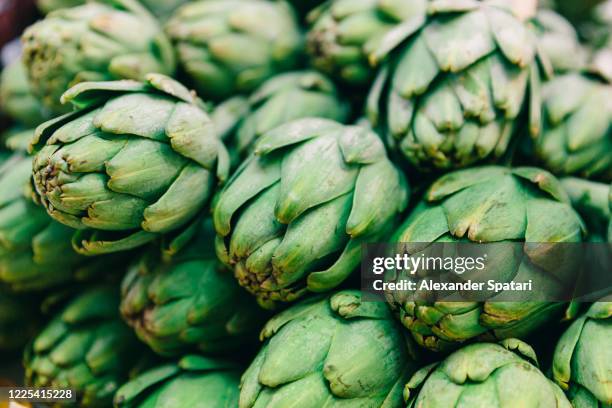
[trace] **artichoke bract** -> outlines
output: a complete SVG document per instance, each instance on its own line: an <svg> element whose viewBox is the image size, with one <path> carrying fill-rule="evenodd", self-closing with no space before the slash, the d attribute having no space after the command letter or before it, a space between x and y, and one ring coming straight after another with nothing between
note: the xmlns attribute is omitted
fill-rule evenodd
<svg viewBox="0 0 612 408"><path fill-rule="evenodd" d="M163 18L167 18L178 8L191 0L140 0L144 6L148 8L152 13L158 17Z"/></svg>
<svg viewBox="0 0 612 408"><path fill-rule="evenodd" d="M593 304L586 313L573 322L559 340L555 349L552 367L554 380L566 391L574 407L581 408L587 408L606 407L612 405L612 350L609 345L612 334L612 297Z"/></svg>
<svg viewBox="0 0 612 408"><path fill-rule="evenodd" d="M37 303L28 297L19 296L0 289L0 352L12 351L23 347L31 338L35 333L41 320Z"/></svg>
<svg viewBox="0 0 612 408"><path fill-rule="evenodd" d="M111 405L113 396L119 385L127 380L129 373L146 353L146 349L138 341L131 331L121 320L118 313L119 293L112 287L93 287L73 298L48 324L26 349L24 357L26 384L32 387L71 388L76 394L76 405L84 407L107 407Z"/></svg>
<svg viewBox="0 0 612 408"><path fill-rule="evenodd" d="M566 245L559 250L541 243L579 243L583 241L584 223L570 205L569 200L559 181L546 171L531 167L508 168L493 166L484 166L452 172L434 182L421 202L394 234L393 241L403 243L449 243L472 242L480 243L515 242L526 244L504 246L487 260L487 279L527 276L553 282L562 278L559 265L572 265L572 251ZM524 337L545 324L561 317L564 303L539 301L500 301L491 296L487 302L416 301L404 292L390 291L385 295L402 322L420 345L435 351L444 351L455 348L467 341Z"/></svg>
<svg viewBox="0 0 612 408"><path fill-rule="evenodd" d="M422 24L412 27L414 33L396 52L379 72L368 97L367 108L369 120L385 129L390 147L399 152L413 165L422 170L446 170L465 167L484 160L495 161L504 155L529 106L528 128L534 133L539 130L539 78L536 35L529 27L496 1L460 1L432 0L427 3L428 17Z"/></svg>
<svg viewBox="0 0 612 408"><path fill-rule="evenodd" d="M537 358L534 351L528 344L516 339L509 339L498 343L481 343L466 346L450 355L444 361L427 366L416 372L407 384L405 390L405 398L409 408L457 408L463 406L497 408L532 407L568 408L572 407L560 388L546 377L538 368Z"/></svg>
<svg viewBox="0 0 612 408"><path fill-rule="evenodd" d="M589 235L589 241L598 242L612 242L612 185L605 184L578 178L569 177L561 179L562 185L567 192L573 205L583 218L587 224Z"/></svg>
<svg viewBox="0 0 612 408"><path fill-rule="evenodd" d="M183 354L193 349L207 353L220 353L239 350L252 343L264 322L265 315L253 298L238 285L230 271L217 260L214 250L214 232L212 220L202 221L199 232L190 244L177 252L171 248L166 250L167 261L152 254L147 255L127 273L122 285L122 298L120 308L123 317L135 330L140 339L146 343L158 354L167 355Z"/></svg>
<svg viewBox="0 0 612 408"><path fill-rule="evenodd" d="M71 8L57 10L49 14L42 20L29 27L22 36L23 48L23 60L27 70L33 93L39 97L44 105L57 112L66 112L69 108L60 104L60 97L69 88L78 82L123 79L144 80L146 74L154 72L163 74L172 75L175 69L175 57L170 42L153 16L137 0L105 0Z"/></svg>
<svg viewBox="0 0 612 408"><path fill-rule="evenodd" d="M249 112L245 114L238 125L232 140L226 143L235 148L240 156L245 156L253 150L258 139L267 132L278 126L291 121L307 117L315 117L331 119L340 122L345 122L348 118L350 110L348 103L340 96L336 87L331 80L318 72L309 70L279 74L263 83L248 99Z"/></svg>
<svg viewBox="0 0 612 408"><path fill-rule="evenodd" d="M72 103L76 111L47 122L38 127L32 145L36 153L33 166L33 180L38 195L50 216L64 224L79 230L74 239L74 246L80 252L88 255L120 251L140 246L164 234L184 229L198 218L219 181L225 180L229 167L229 157L201 101L180 84L160 74L148 74L146 84L129 80L78 84L63 95L63 101Z"/></svg>
<svg viewBox="0 0 612 408"><path fill-rule="evenodd" d="M367 128L358 126L346 126L331 120L315 118L305 118L282 125L263 135L256 144L255 153L244 162L221 192L215 205L213 218L217 232L217 254L222 261L232 267L239 283L256 296L263 307L272 307L276 301L292 301L309 291L320 292L334 288L347 278L359 265L361 244L381 238L388 232L399 215L407 206L409 188L402 174L387 157L384 147L378 136Z"/></svg>
<svg viewBox="0 0 612 408"><path fill-rule="evenodd" d="M393 318L385 304L381 302L363 302L359 291L342 291L325 297L319 296L305 300L272 318L266 325L261 334L264 345L241 379L240 408L289 406L302 408L342 406L351 407L378 407L395 408L403 407L401 388L417 367L417 361L411 344Z"/></svg>
<svg viewBox="0 0 612 408"><path fill-rule="evenodd" d="M182 358L175 364L170 363L148 370L124 385L117 391L114 401L117 408L153 408L176 407L209 408L229 408L236 407L238 403L239 392L238 388L240 373L236 365L223 361L195 355L189 355Z"/></svg>
<svg viewBox="0 0 612 408"><path fill-rule="evenodd" d="M54 288L70 282L86 280L107 271L119 260L107 257L90 259L76 253L72 248L71 242L74 230L52 220L41 206L35 204L31 199L30 183L32 159L17 151L5 160L0 157L0 284L8 287L15 291L30 291Z"/></svg>
<svg viewBox="0 0 612 408"><path fill-rule="evenodd" d="M166 31L175 44L180 64L199 94L203 97L218 100L227 98L236 93L243 93L252 91L264 81L277 73L294 68L299 63L302 39L294 13L290 6L283 1L249 0L201 0L183 6L176 11L166 26Z"/></svg>
<svg viewBox="0 0 612 408"><path fill-rule="evenodd" d="M402 0L332 0L311 12L308 17L311 24L307 37L307 48L315 67L351 85L367 85L374 75L374 67L380 60L380 55L390 51L410 34L412 26L422 24L426 14L427 0L406 1Z"/></svg>
<svg viewBox="0 0 612 408"><path fill-rule="evenodd" d="M36 3L39 9L43 13L48 13L52 11L64 8L69 8L77 6L84 4L87 0L37 0Z"/></svg>
<svg viewBox="0 0 612 408"><path fill-rule="evenodd" d="M590 72L574 72L556 77L543 85L542 92L543 101L542 110L542 129L535 137L535 152L545 167L555 174L582 176L588 178L596 178L608 181L612 180L612 117L612 77L607 77L606 70L612 70L612 56L607 62L602 58L602 64L606 64L607 68L602 66L596 73L602 76L594 75Z"/></svg>
<svg viewBox="0 0 612 408"><path fill-rule="evenodd" d="M581 69L586 65L588 56L586 50L581 46L578 34L570 22L562 16L551 10L545 9L539 9L535 18L530 21L536 34L540 52L545 56L540 62L551 64L547 69L548 72L560 72L573 71Z"/></svg>
<svg viewBox="0 0 612 408"><path fill-rule="evenodd" d="M3 69L0 78L0 109L20 124L26 127L33 127L48 119L49 114L36 97L32 93L24 66L21 61L17 60Z"/></svg>

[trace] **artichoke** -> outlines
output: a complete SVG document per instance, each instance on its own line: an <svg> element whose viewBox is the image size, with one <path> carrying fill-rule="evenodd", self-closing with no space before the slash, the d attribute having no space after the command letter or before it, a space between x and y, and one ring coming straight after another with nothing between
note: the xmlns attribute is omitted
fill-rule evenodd
<svg viewBox="0 0 612 408"><path fill-rule="evenodd" d="M604 58L601 58L601 68L599 77L589 72L574 72L559 76L544 84L542 91L543 102L542 109L542 130L535 138L535 152L546 168L558 175L575 175L589 178L593 177L609 181L612 180L612 112L612 77L607 77L606 70L612 69L612 58L606 62Z"/></svg>
<svg viewBox="0 0 612 408"><path fill-rule="evenodd" d="M572 253L567 246L539 245L543 243L563 243L582 242L584 227L580 218L570 205L569 200L559 181L548 172L535 168L521 167L512 169L494 166L484 166L452 172L434 182L423 200L396 232L394 241L405 243L448 243L471 242L482 243L505 242L509 244L497 248L499 255L490 256L487 262L487 279L522 277L529 277L542 282L552 295L556 278L563 279L562 272L568 270L574 275ZM556 302L518 301L512 302L500 301L494 297L485 302L432 301L428 299L416 301L405 292L387 292L387 298L403 323L420 345L435 351L444 351L458 347L461 343L476 339L491 340L525 336L544 324L560 317L563 304ZM515 246L510 242L525 243Z"/></svg>
<svg viewBox="0 0 612 408"><path fill-rule="evenodd" d="M294 68L299 61L302 40L295 16L290 6L283 1L249 0L201 0L183 6L177 10L166 26L166 31L176 46L179 62L195 88L201 96L218 100L224 99L236 93L245 93L253 90L267 79L280 72Z"/></svg>
<svg viewBox="0 0 612 408"><path fill-rule="evenodd" d="M612 407L612 350L609 346L612 335L612 303L610 299L594 303L586 313L573 322L567 330L561 337L555 348L552 370L554 379L567 393L574 407L581 408Z"/></svg>
<svg viewBox="0 0 612 408"><path fill-rule="evenodd" d="M219 180L225 180L228 171L229 158L201 101L180 84L162 75L149 73L146 84L128 80L110 82L78 84L63 95L63 100L72 103L78 110L42 124L36 131L33 146L37 153L34 159L34 184L39 197L50 216L62 223L79 230L74 239L75 249L84 254L108 253L134 248L149 242L163 234L181 230L198 218Z"/></svg>
<svg viewBox="0 0 612 408"><path fill-rule="evenodd" d="M15 295L0 289L0 353L19 349L25 345L31 338L34 334L40 322L40 318L36 303L31 298Z"/></svg>
<svg viewBox="0 0 612 408"><path fill-rule="evenodd" d="M516 339L509 339L498 343L482 343L469 345L455 352L439 363L432 364L421 369L407 383L404 394L409 408L426 408L482 407L493 408L531 407L568 408L572 407L560 388L546 377L538 368L538 362L534 351L528 344Z"/></svg>
<svg viewBox="0 0 612 408"><path fill-rule="evenodd" d="M49 218L44 209L32 202L29 182L31 177L32 159L21 153L17 152L4 161L0 157L0 283L16 291L29 291L53 288L77 280L85 280L109 271L119 259L106 257L89 259L73 251L71 241L74 230L58 223Z"/></svg>
<svg viewBox="0 0 612 408"><path fill-rule="evenodd" d="M266 341L262 348L241 379L239 408L264 407L372 407L398 408L403 406L401 398L402 386L417 367L414 352L401 329L394 320L385 304L381 302L363 302L359 291L343 291L324 297L316 297L305 300L272 318L262 331L261 338Z"/></svg>
<svg viewBox="0 0 612 408"><path fill-rule="evenodd" d="M115 406L119 408L130 408L134 407L151 408L185 407L196 408L232 408L237 406L239 393L238 387L239 381L239 372L236 366L230 363L196 355L188 355L179 360L176 364L170 363L160 366L145 372L122 386L117 392L115 399Z"/></svg>
<svg viewBox="0 0 612 408"><path fill-rule="evenodd" d="M607 241L612 243L612 185L609 185L582 179L568 177L561 180L564 188L567 192L571 200L573 205L581 215L587 224L589 231L589 240L596 242L603 242Z"/></svg>
<svg viewBox="0 0 612 408"><path fill-rule="evenodd" d="M78 407L109 407L117 387L127 380L130 372L147 352L120 319L117 310L119 302L119 294L111 287L95 287L80 294L70 301L61 312L57 314L27 348L24 357L27 387L69 388L75 391Z"/></svg>
<svg viewBox="0 0 612 408"><path fill-rule="evenodd" d="M139 338L146 343L158 354L173 355L194 349L207 353L217 353L237 350L253 341L263 322L264 315L255 302L235 281L230 271L226 270L217 260L214 251L214 230L209 219L202 223L199 234L188 246L177 253L172 249L168 250L169 261L164 262L155 256L146 257L129 271L122 284L122 299L120 309L124 318L135 330Z"/></svg>
<svg viewBox="0 0 612 408"><path fill-rule="evenodd" d="M215 205L213 218L217 232L217 254L222 261L232 267L239 283L256 296L263 307L272 307L276 301L292 301L309 291L320 292L334 288L347 278L359 265L361 245L385 236L401 212L406 208L409 190L403 176L388 159L383 145L376 134L364 127L343 125L327 119L305 118L280 126L263 135L256 144L255 153L244 162L222 191Z"/></svg>
<svg viewBox="0 0 612 408"><path fill-rule="evenodd" d="M419 26L414 25L414 33L379 72L368 97L367 108L369 119L386 130L391 148L400 152L415 166L422 170L445 170L468 166L480 161L498 159L505 154L517 127L523 123L523 114L528 103L536 112L539 105L539 75L537 65L537 40L534 32L498 1L460 1L432 0L427 2L428 18ZM533 111L529 118L529 128L534 133L539 129L538 117Z"/></svg>
<svg viewBox="0 0 612 408"><path fill-rule="evenodd" d="M406 1L402 0L332 0L314 10L308 17L311 22L311 26L307 36L307 49L315 67L351 85L367 85L374 75L374 68L381 54L392 49L400 43L410 31L410 26L422 24L426 14L427 0Z"/></svg>
<svg viewBox="0 0 612 408"><path fill-rule="evenodd" d="M60 104L60 96L75 83L86 81L102 81L122 78L143 80L147 73L153 72L171 75L175 68L175 57L170 43L153 17L135 0L108 0L104 2L95 2L72 8L58 10L49 14L42 20L29 27L22 36L24 59L33 93L40 98L44 105L57 112L63 112L69 110Z"/></svg>
<svg viewBox="0 0 612 408"><path fill-rule="evenodd" d="M42 106L37 98L32 94L26 72L21 60L16 60L8 66L4 68L0 76L0 109L20 124L27 127L33 127L48 119L48 112Z"/></svg>
<svg viewBox="0 0 612 408"><path fill-rule="evenodd" d="M333 82L318 72L309 70L280 74L268 80L257 89L248 99L249 111L240 122L235 133L233 141L227 143L231 146L236 148L240 156L245 156L253 150L256 142L262 135L278 126L296 119L308 117L316 117L332 119L341 122L345 122L349 114L349 106L341 97Z"/></svg>

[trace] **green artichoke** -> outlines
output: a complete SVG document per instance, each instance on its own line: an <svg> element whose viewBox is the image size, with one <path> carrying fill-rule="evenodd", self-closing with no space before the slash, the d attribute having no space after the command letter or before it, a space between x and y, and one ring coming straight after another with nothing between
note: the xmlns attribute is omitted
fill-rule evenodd
<svg viewBox="0 0 612 408"><path fill-rule="evenodd" d="M351 85L367 85L374 76L374 65L379 62L379 56L397 46L411 31L412 25L421 25L426 16L427 0L332 0L316 9L308 16L311 26L307 36L307 49L315 67Z"/></svg>
<svg viewBox="0 0 612 408"><path fill-rule="evenodd" d="M0 289L0 352L13 351L21 348L31 339L39 325L40 321L40 317L37 305L31 298L15 295Z"/></svg>
<svg viewBox="0 0 612 408"><path fill-rule="evenodd" d="M572 265L572 251L567 247L555 250L539 243L561 243L582 242L583 228L582 220L569 204L569 200L559 181L546 171L525 167L511 169L497 166L486 166L455 171L439 179L430 187L424 199L396 232L393 241L407 243L438 243L471 242L482 243L505 242L524 242L532 245L509 245L499 248L499 254L490 256L487 262L487 279L527 276L552 286L541 286L550 290L554 289L555 277L562 278L559 265ZM403 323L420 345L435 351L444 351L458 347L461 343L476 339L491 340L525 336L544 324L560 317L563 304L556 302L504 302L494 298L484 302L416 301L405 292L387 292L387 298Z"/></svg>
<svg viewBox="0 0 612 408"><path fill-rule="evenodd" d="M71 239L75 231L54 221L48 216L43 208L35 204L31 199L30 183L32 159L19 152L14 154L4 161L0 157L0 285L4 285L16 291L29 291L53 288L77 280L86 280L102 273L107 273L119 259L106 257L89 259L76 253L72 248Z"/></svg>
<svg viewBox="0 0 612 408"><path fill-rule="evenodd" d="M239 155L243 157L252 152L257 141L262 135L276 127L293 120L308 117L319 117L344 122L348 119L350 109L348 104L341 97L333 82L318 72L309 70L280 74L268 80L251 95L248 101L249 111L239 123L234 135L234 139L227 144L237 149Z"/></svg>
<svg viewBox="0 0 612 408"><path fill-rule="evenodd" d="M37 129L33 144L37 153L34 159L34 184L39 197L51 217L79 231L74 238L74 245L79 252L86 254L99 254L135 248L164 234L182 229L198 218L219 180L226 179L229 166L229 158L201 101L180 84L162 75L149 73L146 84L128 80L121 81L78 84L63 95L63 101L72 103L78 110L47 122Z"/></svg>
<svg viewBox="0 0 612 408"><path fill-rule="evenodd" d="M280 72L294 68L299 61L302 38L292 9L283 1L249 0L202 0L187 4L177 10L166 26L166 31L175 44L179 60L183 69L200 95L204 97L219 100L227 98L236 93L245 93L253 90L267 79Z"/></svg>
<svg viewBox="0 0 612 408"><path fill-rule="evenodd" d="M243 163L220 194L214 209L214 221L217 232L217 254L222 261L232 267L239 283L256 296L263 307L272 307L276 301L292 301L309 291L322 292L334 288L347 278L359 265L361 245L385 236L407 204L409 190L404 178L387 157L383 144L376 134L364 127L343 125L327 119L305 118L278 127L262 136L256 144L255 154Z"/></svg>
<svg viewBox="0 0 612 408"><path fill-rule="evenodd" d="M360 291L343 291L324 297L316 297L305 300L272 318L263 329L261 336L266 342L241 379L239 408L264 407L290 407L300 408L323 407L373 407L397 408L402 407L402 386L417 368L414 352L401 329L394 320L385 304L380 302L362 302Z"/></svg>
<svg viewBox="0 0 612 408"><path fill-rule="evenodd" d="M540 407L557 408L571 408L571 405L559 387L547 378L538 368L538 362L534 351L528 344L516 339L507 339L498 344L490 343L482 343L469 345L455 352L442 361L425 367L415 373L406 386L404 393L408 408L443 408L466 407L507 408L519 407L530 408Z"/></svg>
<svg viewBox="0 0 612 408"><path fill-rule="evenodd" d="M21 60L16 60L11 64L4 68L0 76L0 109L20 124L27 127L33 127L48 119L49 114L42 106L37 98L32 94L26 72Z"/></svg>
<svg viewBox="0 0 612 408"><path fill-rule="evenodd" d="M70 388L76 392L77 405L81 407L110 407L113 396L119 385L126 381L130 372L146 353L145 347L139 343L131 331L121 320L118 314L119 295L112 287L96 287L83 292L70 301L49 323L25 351L24 360L27 387Z"/></svg>
<svg viewBox="0 0 612 408"><path fill-rule="evenodd" d="M381 69L368 97L367 108L369 119L386 130L391 148L400 152L415 166L423 170L445 170L472 165L479 161L499 159L505 154L516 130L524 122L522 114L528 105L536 112L539 105L539 77L537 59L537 40L534 32L498 1L482 1L470 0L455 2L444 0L432 0L427 2L428 17L423 24L413 27L414 35L398 49L395 56ZM530 131L537 132L539 128L538 115L531 111L528 119Z"/></svg>
<svg viewBox="0 0 612 408"><path fill-rule="evenodd" d="M188 246L177 253L171 248L168 253L169 259L165 262L154 255L146 257L129 271L122 284L122 299L120 309L124 318L135 330L139 338L146 343L156 352L163 355L175 355L194 349L207 353L217 353L237 350L253 341L264 320L265 316L254 301L235 281L231 273L220 264L214 253L214 230L209 219L202 223L200 233Z"/></svg>
<svg viewBox="0 0 612 408"><path fill-rule="evenodd" d="M557 175L576 175L588 178L594 177L608 181L612 180L612 111L612 78L605 79L606 73L602 72L602 77L593 76L589 73L572 72L555 78L545 84L542 89L543 104L542 109L542 130L535 138L535 152L545 167ZM612 59L607 62L609 68L601 67L603 71L612 69ZM602 65L607 63L602 59Z"/></svg>
<svg viewBox="0 0 612 408"><path fill-rule="evenodd" d="M554 380L566 391L575 408L602 408L612 406L612 349L609 342L612 337L612 302L604 300L593 304L586 313L573 322L557 343L555 350L552 368Z"/></svg>
<svg viewBox="0 0 612 408"><path fill-rule="evenodd" d="M29 27L22 36L24 63L28 72L33 93L40 98L44 105L57 112L64 112L68 110L60 104L60 96L75 83L86 81L100 81L123 78L143 80L147 73L153 72L171 75L175 69L175 57L170 43L157 22L137 0L107 0L103 2L94 2L68 9L61 9L49 14L42 20Z"/></svg>
<svg viewBox="0 0 612 408"><path fill-rule="evenodd" d="M571 200L573 205L581 215L587 224L589 232L589 240L596 242L603 242L607 241L612 243L612 185L605 184L581 179L568 177L561 180L563 187L567 192Z"/></svg>
<svg viewBox="0 0 612 408"><path fill-rule="evenodd" d="M178 407L201 408L233 408L237 406L239 394L238 386L240 374L236 366L230 363L196 355L188 355L179 360L176 364L171 363L160 366L145 372L122 386L117 392L115 398L115 406L119 408L163 408Z"/></svg>

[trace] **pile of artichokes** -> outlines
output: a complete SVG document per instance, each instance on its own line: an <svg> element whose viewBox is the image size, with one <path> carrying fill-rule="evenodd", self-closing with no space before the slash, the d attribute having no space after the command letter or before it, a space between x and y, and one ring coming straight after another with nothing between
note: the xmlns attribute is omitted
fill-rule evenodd
<svg viewBox="0 0 612 408"><path fill-rule="evenodd" d="M558 0L36 0L39 16L0 55L0 381L27 387L72 390L72 401L45 401L53 407L216 408L460 408L612 408L612 287L600 287L596 297L550 301L414 298L409 292L387 289L374 300L363 291L366 245L416 243L423 252L440 245L509 244L491 260L490 277L532 277L553 290L579 268L572 252L544 251L545 245L592 245L603 249L602 275L612 275L612 1L586 1L579 8ZM22 358L23 372L7 372L9 362Z"/></svg>

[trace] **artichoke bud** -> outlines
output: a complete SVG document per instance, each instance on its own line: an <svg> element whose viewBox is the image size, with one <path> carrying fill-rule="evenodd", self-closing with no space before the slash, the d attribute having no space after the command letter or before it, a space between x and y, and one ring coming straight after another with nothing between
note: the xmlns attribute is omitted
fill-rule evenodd
<svg viewBox="0 0 612 408"><path fill-rule="evenodd" d="M418 363L412 344L406 338L384 302L363 302L360 292L347 290L324 296L316 296L300 302L272 318L263 329L261 336L264 343L260 351L241 378L239 408L248 408L270 405L289 406L297 400L308 401L307 406L333 406L402 407L401 387L416 369Z"/></svg>
<svg viewBox="0 0 612 408"><path fill-rule="evenodd" d="M26 350L24 358L26 385L33 387L68 388L75 390L77 405L88 407L110 406L113 396L119 385L127 380L130 372L147 353L128 327L123 324L118 314L119 293L112 287L98 286L87 290L70 300L60 312L53 317L45 328L35 338Z"/></svg>
<svg viewBox="0 0 612 408"><path fill-rule="evenodd" d="M27 70L33 93L40 98L43 104L55 112L68 112L68 107L60 105L60 96L75 83L87 81L100 81L125 78L144 81L146 73L155 72L170 75L174 73L176 61L170 43L157 22L142 5L135 0L115 0L111 2L93 2L71 8L59 9L50 13L42 20L29 27L22 36L23 48L23 60Z"/></svg>
<svg viewBox="0 0 612 408"><path fill-rule="evenodd" d="M195 406L204 406L208 408L218 408L235 407L238 403L238 387L240 375L239 367L227 361L194 355L186 355L177 362L160 365L145 372L120 387L115 396L114 401L115 406L119 408L143 407L158 408L165 406L167 401L180 401L174 402L186 407Z"/></svg>
<svg viewBox="0 0 612 408"><path fill-rule="evenodd" d="M467 403L471 406L485 406L493 408L509 408L519 406L530 407L541 406L563 408L572 407L560 388L546 377L539 369L535 353L529 345L517 339L508 339L498 343L480 343L466 346L451 354L442 361L425 367L416 372L406 385L404 395L408 406L425 406L433 408L447 408L460 407Z"/></svg>
<svg viewBox="0 0 612 408"><path fill-rule="evenodd" d="M330 0L315 10L308 16L311 24L307 37L307 49L313 64L316 68L333 76L350 85L363 86L368 84L374 76L375 66L413 32L415 26L425 19L427 8L427 0L410 1L396 0L376 1Z"/></svg>
<svg viewBox="0 0 612 408"><path fill-rule="evenodd" d="M534 150L542 165L556 174L598 179L607 182L612 180L612 114L612 51L602 51L593 55L591 63L581 71L569 72L555 77L542 85L542 104L541 108L542 126L539 133L534 138Z"/></svg>
<svg viewBox="0 0 612 408"><path fill-rule="evenodd" d="M500 160L506 153L518 126L527 114L528 106L539 107L539 88L538 49L536 36L527 23L520 21L503 3L490 1L452 4L442 0L428 1L428 14L389 60L385 68L380 71L368 98L368 116L374 123L379 122L386 130L391 148L399 152L413 165L422 170L447 170L469 166L478 162ZM529 128L536 132L539 128L538 116L532 111L529 116Z"/></svg>
<svg viewBox="0 0 612 408"><path fill-rule="evenodd" d="M563 245L582 242L585 234L583 221L570 205L568 197L560 182L549 173L536 168L520 167L514 169L494 166L484 166L456 171L443 176L431 185L423 200L394 234L393 241L401 243L443 243L458 244L462 242L495 243L487 247L488 259L482 277L505 282L532 279L551 296L563 292L572 281L581 260L579 246ZM550 321L561 320L564 303L539 301L523 302L519 301L509 302L498 300L504 292L494 293L484 302L469 301L461 302L428 300L421 302L406 298L406 294L399 291L388 292L387 299L401 320L419 344L434 351L451 350L468 341L526 336ZM437 250L431 245L424 245L422 249Z"/></svg>
<svg viewBox="0 0 612 408"><path fill-rule="evenodd" d="M238 104L239 97L235 97L219 105L212 114L215 122L215 117L223 115L227 118L227 112L235 112L236 119L232 122L233 128L225 132L224 138L230 149L237 150L234 154L235 162L253 152L256 143L262 135L282 124L305 117L315 117L331 119L344 123L348 118L350 111L349 103L342 98L333 82L325 76L315 71L307 71L296 71L277 75L263 83L242 105Z"/></svg>
<svg viewBox="0 0 612 408"><path fill-rule="evenodd" d="M167 233L175 233L196 220L208 201L218 183L226 179L229 168L228 154L218 137L213 123L206 113L202 102L185 88L173 80L160 74L149 74L145 83L126 80L110 82L78 84L64 94L62 99L73 104L77 110L38 126L31 148L37 153L34 159L34 184L40 200L51 217L66 225L79 230L75 235L73 244L78 252L88 255L128 250L142 245Z"/></svg>
<svg viewBox="0 0 612 408"><path fill-rule="evenodd" d="M586 312L572 323L559 340L554 351L552 370L554 380L561 388L565 390L574 407L598 407L612 404L612 390L609 383L612 379L610 369L612 363L611 348L607 346L612 335L612 327L610 323L612 318L612 298L608 297L592 304Z"/></svg>
<svg viewBox="0 0 612 408"><path fill-rule="evenodd" d="M199 223L199 230L188 245L175 252L174 249L167 248L163 259L158 251L152 250L130 269L123 282L120 310L126 322L134 328L139 338L160 355L177 355L193 349L206 353L221 354L242 349L256 338L256 334L263 323L265 315L252 298L237 283L230 272L216 258L214 251L214 230L210 218Z"/></svg>
<svg viewBox="0 0 612 408"><path fill-rule="evenodd" d="M358 126L345 126L332 120L317 118L304 118L279 126L260 137L255 147L255 153L244 162L220 194L214 208L214 221L218 236L216 248L220 258L231 266L240 284L256 295L260 303L266 307L272 307L276 301L291 301L310 291L322 292L336 287L354 271L359 263L361 244L376 240L384 235L407 205L409 189L403 176L387 157L382 143L376 134L366 128Z"/></svg>
<svg viewBox="0 0 612 408"><path fill-rule="evenodd" d="M181 66L200 95L208 99L221 100L238 93L250 92L277 73L294 68L299 63L302 38L296 18L290 6L283 1L247 0L211 0L191 2L179 8L166 24L166 32L175 45Z"/></svg>

